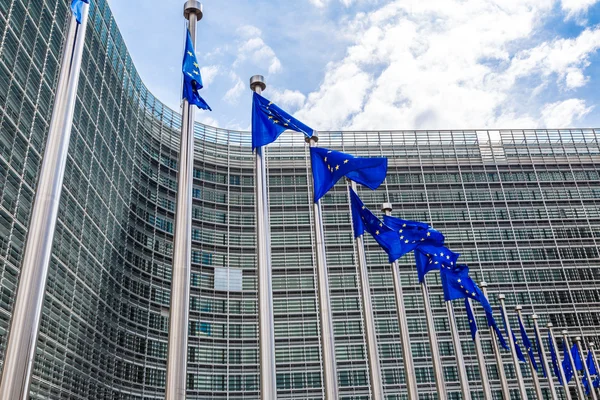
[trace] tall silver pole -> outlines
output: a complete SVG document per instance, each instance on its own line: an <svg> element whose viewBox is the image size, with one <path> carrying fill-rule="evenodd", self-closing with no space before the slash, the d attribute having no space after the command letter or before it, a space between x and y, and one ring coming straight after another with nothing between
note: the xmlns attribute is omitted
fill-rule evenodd
<svg viewBox="0 0 600 400"><path fill-rule="evenodd" d="M575 338L578 350L582 359L582 363L584 368L584 372L587 379L588 385L590 389L590 393L592 397L593 400L598 400L598 398L595 391L593 387L593 383L587 364L586 360L581 343L581 337L578 336Z"/></svg>
<svg viewBox="0 0 600 400"><path fill-rule="evenodd" d="M81 25L72 16L64 47L52 116L35 195L22 264L6 349L0 387L0 400L25 400L29 398L29 390L35 355L50 259L63 183L72 126L89 10L89 5L83 4Z"/></svg>
<svg viewBox="0 0 600 400"><path fill-rule="evenodd" d="M568 333L566 330L562 330L563 339L567 345L567 352L572 366L573 372L573 376L578 393L579 399L585 399L585 397L581 382L578 374L572 354L570 350L571 348L570 342L568 337Z"/></svg>
<svg viewBox="0 0 600 400"><path fill-rule="evenodd" d="M403 364L405 372L408 398L408 400L418 400L416 376L410 343L408 326L406 310L403 298L404 298L399 266L396 259L391 265L398 318L403 358ZM382 210L386 215L391 216L392 207L392 203L383 203Z"/></svg>
<svg viewBox="0 0 600 400"><path fill-rule="evenodd" d="M562 364L560 360L556 340L554 336L553 327L553 323L547 323L547 327L549 331L551 340L556 353L559 372L561 381L564 382L562 386L564 390L566 399L568 400L572 400L568 384Z"/></svg>
<svg viewBox="0 0 600 400"><path fill-rule="evenodd" d="M549 364L547 356L543 345L543 341L541 335L538 324L538 318L537 314L533 314L532 318L534 325L537 343L540 349L540 353L542 357L542 360L539 360L543 363L542 368L546 371L546 375L551 394L553 400L558 400L558 396L556 390L552 376L552 369Z"/></svg>
<svg viewBox="0 0 600 400"><path fill-rule="evenodd" d="M273 303L272 287L271 239L266 164L263 147L256 147L255 152L255 189L257 233L258 291L259 322L260 376L261 400L275 400L277 396L276 385L276 374ZM260 95L266 87L263 76L255 75L250 78L250 88Z"/></svg>
<svg viewBox="0 0 600 400"><path fill-rule="evenodd" d="M190 291L192 232L191 222L192 218L192 196L193 182L195 106L184 99L182 113L182 126L178 164L178 189L177 193L173 253L168 347L167 360L166 393L165 400L184 400L186 396L186 388ZM197 0L188 0L184 5L184 16L189 22L189 30L193 46L196 42L196 24L203 16L202 6Z"/></svg>
<svg viewBox="0 0 600 400"><path fill-rule="evenodd" d="M498 295L502 308L503 318L505 322L508 339L516 375L518 385L520 394L522 399L528 399L527 394L520 366L520 363L516 351L516 345L513 339L512 335L512 331L510 326L510 322L507 315L505 305L505 295L500 294Z"/></svg>
<svg viewBox="0 0 600 400"><path fill-rule="evenodd" d="M484 399L489 400L493 399L490 385L487 373L487 370L485 361L485 357L482 346L481 341L480 331L477 329L474 342L477 355L478 364L480 372L481 381L483 389L484 395ZM469 306L473 311L472 302L468 298ZM474 316L474 310L473 313Z"/></svg>
<svg viewBox="0 0 600 400"><path fill-rule="evenodd" d="M491 337L492 341L492 345L497 366L498 374L502 389L502 392L504 400L510 400L510 393L503 362L502 357L498 343L497 335L493 327L489 327ZM482 281L480 285L485 297L488 298L487 283Z"/></svg>
<svg viewBox="0 0 600 400"><path fill-rule="evenodd" d="M314 231L316 243L317 276L318 284L318 292L320 311L321 344L323 368L324 394L324 400L337 400L339 396L338 389L333 323L328 278L328 270L326 256L321 203L319 202L313 203L314 223ZM315 131L311 138L306 139L310 147L317 147L318 136Z"/></svg>
<svg viewBox="0 0 600 400"><path fill-rule="evenodd" d="M537 398L540 400L544 399L536 369L535 368L533 362L529 356L528 353L526 357L529 363L535 390ZM522 322L523 321L522 312L522 305L518 305L514 308ZM529 349L525 349L529 354Z"/></svg>
<svg viewBox="0 0 600 400"><path fill-rule="evenodd" d="M363 236L356 237L356 245L358 254L359 274L359 279L364 320L365 337L367 348L367 356L370 375L372 400L384 400L382 380L377 343L374 315L371 298L371 293L364 247ZM351 188L356 192L356 182L348 183L348 192Z"/></svg>
<svg viewBox="0 0 600 400"><path fill-rule="evenodd" d="M455 357L457 362L459 378L463 400L470 400L471 396L468 379L466 371L466 368L462 351L462 347L458 330L456 324L454 310L451 301L446 301L447 312L450 324L451 335L455 351Z"/></svg>
<svg viewBox="0 0 600 400"><path fill-rule="evenodd" d="M447 399L439 348L432 311L428 287L425 280L420 284L423 300L429 341L432 357L432 361L436 388L438 395L438 400L445 400Z"/></svg>
<svg viewBox="0 0 600 400"><path fill-rule="evenodd" d="M600 375L600 371L598 366L598 362L596 356L595 351L594 349L595 345L594 341L589 343L590 351L592 353L593 361L598 372ZM596 390L592 384L591 388L594 390Z"/></svg>

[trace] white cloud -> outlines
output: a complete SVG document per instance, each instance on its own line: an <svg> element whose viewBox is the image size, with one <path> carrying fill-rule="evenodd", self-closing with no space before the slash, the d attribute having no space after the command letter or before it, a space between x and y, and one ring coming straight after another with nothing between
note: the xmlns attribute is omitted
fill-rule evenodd
<svg viewBox="0 0 600 400"><path fill-rule="evenodd" d="M268 95L269 99L275 103L279 106L287 110L295 110L303 106L306 100L306 96L300 92L296 90L293 91L288 89L281 91L277 89L270 89Z"/></svg>
<svg viewBox="0 0 600 400"><path fill-rule="evenodd" d="M316 129L431 129L515 127L521 124L533 127L548 120L548 115L539 113L544 103L538 97L554 84L563 90L575 90L588 82L585 72L591 55L600 48L600 28L586 30L572 40L559 38L542 43L532 43L534 33L539 30L544 19L553 13L556 0L395 0L370 13L361 13L339 29L355 39L344 58L327 66L321 86L307 97L307 101L297 115ZM562 122L572 123L587 114L570 102L558 108L564 111L571 105L571 119L561 118Z"/></svg>
<svg viewBox="0 0 600 400"><path fill-rule="evenodd" d="M237 57L234 63L234 68L247 61L251 62L256 66L264 67L267 64L269 73L274 74L281 71L282 66L280 61L271 47L266 44L262 38L262 31L255 26L247 25L238 28L237 33L242 39L237 52Z"/></svg>
<svg viewBox="0 0 600 400"><path fill-rule="evenodd" d="M561 6L562 10L567 13L567 19L570 18L577 17L581 16L587 12L589 8L598 2L600 0L561 0Z"/></svg>
<svg viewBox="0 0 600 400"><path fill-rule="evenodd" d="M214 118L210 116L205 113L201 113L195 115L199 115L197 116L196 121L208 126L215 127L220 127L219 122Z"/></svg>
<svg viewBox="0 0 600 400"><path fill-rule="evenodd" d="M573 98L573 99L546 104L541 111L542 119L545 127L552 128L560 128L571 127L571 124L576 120L581 118L589 113L594 107L587 107L585 100Z"/></svg>
<svg viewBox="0 0 600 400"><path fill-rule="evenodd" d="M230 76L234 85L227 91L223 97L223 100L231 104L235 104L237 103L245 88L244 84L238 75L231 73Z"/></svg>
<svg viewBox="0 0 600 400"><path fill-rule="evenodd" d="M204 85L208 85L213 82L215 77L221 73L220 68L218 65L209 65L211 66L202 67L200 71L201 72L202 80Z"/></svg>

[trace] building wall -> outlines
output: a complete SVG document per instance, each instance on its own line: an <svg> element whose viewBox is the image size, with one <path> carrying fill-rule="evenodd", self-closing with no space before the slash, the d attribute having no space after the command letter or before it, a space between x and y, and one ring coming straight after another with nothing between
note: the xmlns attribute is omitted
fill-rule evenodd
<svg viewBox="0 0 600 400"><path fill-rule="evenodd" d="M72 135L45 300L31 395L35 399L152 399L164 397L173 225L180 116L162 105L142 84L105 0L92 1ZM388 156L390 163L388 178L378 191L360 190L361 198L375 212L385 200L394 203L394 215L429 222L446 235L448 247L461 254L479 281L488 281L493 305L497 305L497 293L506 293L508 305L523 304L525 314L539 313L541 326L549 322L598 342L600 301L600 176L599 130L507 130L503 131L410 131L322 133L319 145L365 156ZM253 170L249 133L223 130L197 124L194 181L192 280L188 374L188 399L258 399L258 361ZM51 113L61 52L69 14L67 1L35 0L0 0L0 361L4 352L32 203ZM268 148L278 399L321 399L321 369L317 303L308 151L301 137L286 134ZM356 267L346 189L341 181L323 202L339 378L343 399L368 399L369 388ZM390 268L385 255L369 237L366 242L386 398L401 399L406 397ZM421 398L433 400L435 389L419 288L411 256L400 259L416 374ZM460 398L456 365L438 276L430 274L429 279L449 398ZM481 399L479 373L464 311L458 301L456 307L473 392ZM482 335L496 398L501 398L488 333ZM505 366L518 399L510 357L505 352ZM477 308L480 327L484 326L481 309Z"/></svg>

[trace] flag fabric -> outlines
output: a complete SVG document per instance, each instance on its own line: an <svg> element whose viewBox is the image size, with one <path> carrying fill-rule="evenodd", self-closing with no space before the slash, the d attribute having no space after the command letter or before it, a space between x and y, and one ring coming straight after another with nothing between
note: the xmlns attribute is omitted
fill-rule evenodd
<svg viewBox="0 0 600 400"><path fill-rule="evenodd" d="M496 335L501 346L506 350L510 350L510 348L506 342L503 335L496 322L494 318L492 313L486 311L486 317L488 325L488 326L493 328L496 333Z"/></svg>
<svg viewBox="0 0 600 400"><path fill-rule="evenodd" d="M379 187L384 180L387 174L387 158L375 158L355 157L349 154L323 148L310 147L312 171L314 183L314 203L318 202L335 184L336 182L344 176L353 181L374 190Z"/></svg>
<svg viewBox="0 0 600 400"><path fill-rule="evenodd" d="M292 116L272 102L255 92L253 95L252 128L252 149L267 145L273 142L286 130L291 130L302 133L307 137L312 137L314 130Z"/></svg>
<svg viewBox="0 0 600 400"><path fill-rule="evenodd" d="M81 24L83 15L83 8L84 4L89 4L89 0L72 0L71 3L71 10L76 19L77 23Z"/></svg>
<svg viewBox="0 0 600 400"><path fill-rule="evenodd" d="M444 296L445 301L449 301L462 298L469 298L480 302L487 312L492 312L491 306L488 300L478 286L469 275L469 269L467 265L462 264L455 267L448 267L442 266L441 271L441 279ZM439 253L443 256L445 254Z"/></svg>
<svg viewBox="0 0 600 400"><path fill-rule="evenodd" d="M466 297L464 301L465 302L465 306L469 323L470 330L472 339L475 340L476 338L477 330L477 326L473 312L470 302Z"/></svg>
<svg viewBox="0 0 600 400"><path fill-rule="evenodd" d="M517 357L521 362L526 362L526 360L517 341L516 335L512 329L511 328L509 333L509 330L507 320L504 312L503 311L502 307L500 307L506 334L513 343L514 344Z"/></svg>
<svg viewBox="0 0 600 400"><path fill-rule="evenodd" d="M406 246L410 246L414 249L420 244L430 244L436 246L443 246L445 238L442 233L432 228L428 224L420 222L406 220L386 215L384 218L384 223L392 229L398 232Z"/></svg>
<svg viewBox="0 0 600 400"><path fill-rule="evenodd" d="M548 332L548 338L547 338L552 360L553 370L556 377L558 378L559 384L563 385L558 363L558 358L557 354L550 332Z"/></svg>
<svg viewBox="0 0 600 400"><path fill-rule="evenodd" d="M536 344L538 356L539 361L542 367L543 378L544 377L548 377L546 369L547 367L542 354L542 345L541 336L540 336L535 324L534 325L534 333Z"/></svg>
<svg viewBox="0 0 600 400"><path fill-rule="evenodd" d="M537 370L537 365L534 354L531 341L529 339L524 326L522 319L520 315L517 315L519 324L520 331L523 343L524 346L527 351L532 364L534 369Z"/></svg>
<svg viewBox="0 0 600 400"><path fill-rule="evenodd" d="M423 244L415 248L414 252L419 282L423 282L427 273L434 270L440 270L442 267L447 268L453 268L456 264L456 262L460 254L451 251L445 247Z"/></svg>
<svg viewBox="0 0 600 400"><path fill-rule="evenodd" d="M578 371L583 371L584 367L583 368L583 363L577 344L573 344L572 348L571 349L571 353L573 358L575 369Z"/></svg>
<svg viewBox="0 0 600 400"><path fill-rule="evenodd" d="M183 76L184 76L183 91L182 97L187 100L191 104L203 109L212 111L210 107L199 94L199 90L203 88L203 84L199 66L189 30L188 29L187 34L185 50L182 66Z"/></svg>
<svg viewBox="0 0 600 400"><path fill-rule="evenodd" d="M564 358L562 362L562 365L565 376L565 378L568 384L570 382L572 378L574 373L574 369L569 356L569 350L565 341L563 341L563 350Z"/></svg>
<svg viewBox="0 0 600 400"><path fill-rule="evenodd" d="M593 381L593 386L596 388L600 387L600 374L598 373L598 369L593 355L591 351L588 351L587 359L586 361L590 375L591 376L595 375L596 377Z"/></svg>
<svg viewBox="0 0 600 400"><path fill-rule="evenodd" d="M353 229L355 238L361 235L366 231L372 235L373 237L388 255L389 261L393 262L408 252L403 252L403 248L397 233L388 227L373 214L365 205L353 189L350 189Z"/></svg>

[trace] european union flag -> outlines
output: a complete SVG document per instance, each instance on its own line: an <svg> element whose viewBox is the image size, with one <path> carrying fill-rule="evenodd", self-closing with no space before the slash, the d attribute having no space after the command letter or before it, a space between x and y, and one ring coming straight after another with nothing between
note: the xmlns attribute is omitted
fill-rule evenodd
<svg viewBox="0 0 600 400"><path fill-rule="evenodd" d="M453 268L456 264L459 255L458 253L454 253L445 247L425 244L417 246L414 252L419 282L423 282L427 273L434 270L440 270L442 267L447 268Z"/></svg>
<svg viewBox="0 0 600 400"><path fill-rule="evenodd" d="M449 301L462 298L469 298L480 302L487 312L492 312L491 306L488 300L478 286L469 275L469 269L467 265L462 264L455 267L446 267L442 266L441 271L441 278L445 301Z"/></svg>
<svg viewBox="0 0 600 400"><path fill-rule="evenodd" d="M547 338L550 351L552 360L553 370L556 377L558 378L559 384L563 385L558 363L558 358L557 354L550 332L548 332L548 338Z"/></svg>
<svg viewBox="0 0 600 400"><path fill-rule="evenodd" d="M518 314L518 319L522 340L526 350L527 350L529 357L532 363L534 369L537 370L537 365L534 354L531 341L529 339L524 326L521 318Z"/></svg>
<svg viewBox="0 0 600 400"><path fill-rule="evenodd" d="M350 189L351 204L354 233L355 238L361 235L366 231L370 233L373 237L388 255L389 261L393 262L405 254L403 250L397 233L388 227L373 214L363 203L354 190Z"/></svg>
<svg viewBox="0 0 600 400"><path fill-rule="evenodd" d="M333 187L338 180L344 176L353 181L374 190L379 187L385 179L387 172L387 158L375 158L355 157L349 154L323 148L310 147L311 157L312 171L314 183L314 201L317 202Z"/></svg>
<svg viewBox="0 0 600 400"><path fill-rule="evenodd" d="M76 19L77 23L81 24L83 15L83 7L84 3L89 5L89 0L72 0L71 3L71 8L72 12Z"/></svg>
<svg viewBox="0 0 600 400"><path fill-rule="evenodd" d="M572 378L574 373L574 369L569 356L569 350L565 341L563 341L563 350L564 358L562 362L562 366L565 376L565 378L568 384L570 382Z"/></svg>
<svg viewBox="0 0 600 400"><path fill-rule="evenodd" d="M286 130L291 130L303 133L310 138L313 134L314 130L293 117L272 102L255 92L253 96L252 129L252 149L264 146L273 142Z"/></svg>
<svg viewBox="0 0 600 400"><path fill-rule="evenodd" d="M430 244L436 246L443 246L444 242L444 235L440 232L430 227L428 224L420 222L407 220L385 215L384 217L384 223L392 229L397 231L400 235L405 245L414 247L411 250L422 244Z"/></svg>
<svg viewBox="0 0 600 400"><path fill-rule="evenodd" d="M543 357L542 353L541 344L541 337L534 323L534 335L535 337L538 356L538 358L542 367L542 372L544 377L547 377L546 364Z"/></svg>
<svg viewBox="0 0 600 400"><path fill-rule="evenodd" d="M477 326L473 312L470 302L466 297L464 301L465 302L465 306L469 323L469 326L472 338L474 341L476 338L477 330Z"/></svg>
<svg viewBox="0 0 600 400"><path fill-rule="evenodd" d="M508 325L505 314L504 313L501 306L501 314L503 318L504 328L505 326L505 331L510 340L512 340L513 344L514 344L517 357L521 362L526 362L526 360L517 341L516 335L512 329L511 328L509 333Z"/></svg>
<svg viewBox="0 0 600 400"><path fill-rule="evenodd" d="M187 34L185 51L182 68L184 78L183 91L183 98L187 100L191 104L195 105L201 109L213 111L199 94L199 90L203 88L203 84L197 59L192 41L189 30L188 29Z"/></svg>
<svg viewBox="0 0 600 400"><path fill-rule="evenodd" d="M595 375L596 375L596 377L593 382L593 386L596 388L600 387L600 374L598 374L598 369L592 353L588 351L587 361L586 361L590 375L590 376Z"/></svg>
<svg viewBox="0 0 600 400"><path fill-rule="evenodd" d="M572 348L571 349L571 353L574 361L575 367L577 371L583 371L584 367L583 366L583 362L578 348L576 344L573 344Z"/></svg>
<svg viewBox="0 0 600 400"><path fill-rule="evenodd" d="M486 311L486 317L488 325L488 326L493 328L500 344L505 350L510 350L510 348L506 342L493 316L493 313Z"/></svg>

